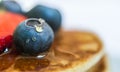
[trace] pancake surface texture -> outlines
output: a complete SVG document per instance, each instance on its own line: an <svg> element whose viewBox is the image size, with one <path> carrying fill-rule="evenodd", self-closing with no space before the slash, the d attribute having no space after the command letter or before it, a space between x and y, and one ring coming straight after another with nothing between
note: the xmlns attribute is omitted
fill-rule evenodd
<svg viewBox="0 0 120 72"><path fill-rule="evenodd" d="M87 71L88 72L110 72L108 66L108 62L106 61L108 61L105 55L100 61Z"/></svg>
<svg viewBox="0 0 120 72"><path fill-rule="evenodd" d="M18 54L15 58L14 62L8 68L3 70L5 72L85 72L87 71L100 61L104 54L104 53L101 42L97 36L93 34L88 32L70 31L60 31L56 36L55 40L50 50L45 58L41 59L33 58L28 58L20 57Z"/></svg>

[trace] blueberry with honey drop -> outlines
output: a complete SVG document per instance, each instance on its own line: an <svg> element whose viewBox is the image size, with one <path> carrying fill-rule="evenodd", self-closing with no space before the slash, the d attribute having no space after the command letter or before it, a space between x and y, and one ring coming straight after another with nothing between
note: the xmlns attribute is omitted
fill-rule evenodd
<svg viewBox="0 0 120 72"><path fill-rule="evenodd" d="M45 22L46 21L40 18L41 19L32 18L30 18L24 21L20 24L19 25L16 29L13 35L13 40L17 50L24 55L32 56L36 56L41 53L45 53L43 52L48 51L54 39L54 35L53 31L49 25Z"/></svg>
<svg viewBox="0 0 120 72"><path fill-rule="evenodd" d="M46 19L46 21L51 27L55 33L60 29L62 20L62 16L59 10L57 9L51 8L46 6L40 5L38 5L36 6L30 10L30 11L25 14L28 18L43 18L45 21Z"/></svg>

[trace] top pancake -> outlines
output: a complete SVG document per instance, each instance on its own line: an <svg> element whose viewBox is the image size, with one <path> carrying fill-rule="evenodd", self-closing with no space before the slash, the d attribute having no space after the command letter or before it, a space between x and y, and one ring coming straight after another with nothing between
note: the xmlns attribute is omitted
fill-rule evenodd
<svg viewBox="0 0 120 72"><path fill-rule="evenodd" d="M38 72L84 72L91 68L93 66L98 62L99 62L102 57L104 53L103 50L102 45L99 39L96 35L93 34L88 32L72 31L61 31L56 35L55 40L50 50L45 58L41 59L31 58L25 58L18 55L15 60L13 64L8 68L3 71L6 72L19 72L24 71L29 72L27 71Z"/></svg>

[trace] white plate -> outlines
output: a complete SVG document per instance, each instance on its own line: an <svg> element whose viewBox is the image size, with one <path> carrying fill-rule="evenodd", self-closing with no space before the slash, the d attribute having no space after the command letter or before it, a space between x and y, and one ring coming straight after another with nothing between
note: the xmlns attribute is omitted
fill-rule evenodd
<svg viewBox="0 0 120 72"><path fill-rule="evenodd" d="M111 72L120 72L120 58L110 57L109 58L110 68Z"/></svg>

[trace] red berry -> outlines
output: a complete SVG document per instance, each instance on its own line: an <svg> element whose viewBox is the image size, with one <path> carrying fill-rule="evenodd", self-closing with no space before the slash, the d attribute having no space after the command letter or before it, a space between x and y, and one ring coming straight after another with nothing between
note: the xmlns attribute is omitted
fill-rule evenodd
<svg viewBox="0 0 120 72"><path fill-rule="evenodd" d="M6 43L5 45L5 41L2 37L0 40L0 51L3 51L5 49Z"/></svg>
<svg viewBox="0 0 120 72"><path fill-rule="evenodd" d="M12 35L9 35L4 38L0 38L0 52L1 52L6 48L10 48L12 45L13 44Z"/></svg>
<svg viewBox="0 0 120 72"><path fill-rule="evenodd" d="M13 40L13 39L12 35L9 35L4 38L6 47L8 47L8 48L12 46Z"/></svg>

